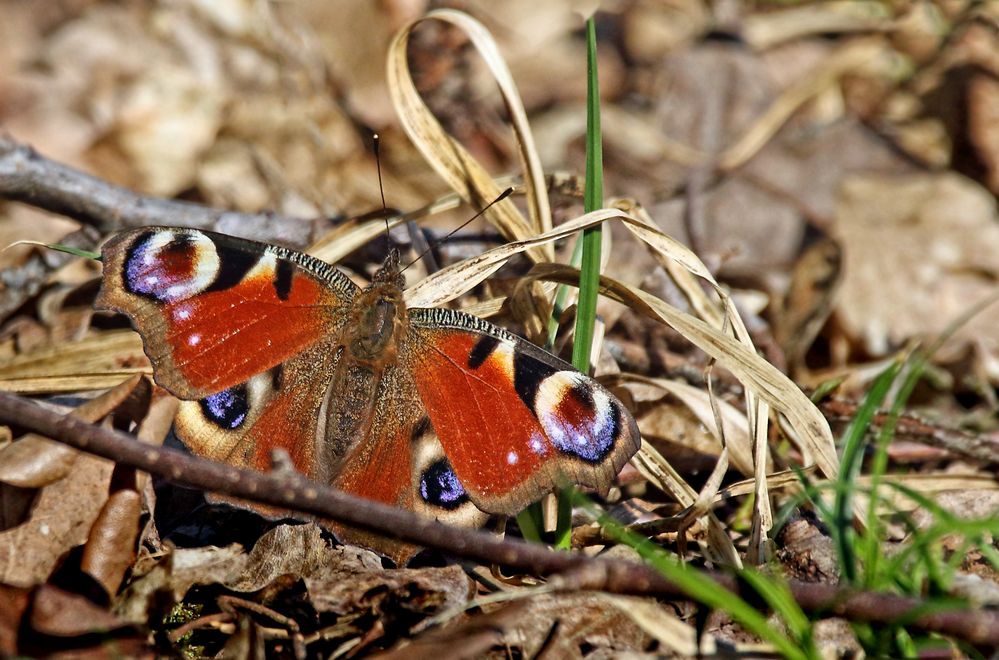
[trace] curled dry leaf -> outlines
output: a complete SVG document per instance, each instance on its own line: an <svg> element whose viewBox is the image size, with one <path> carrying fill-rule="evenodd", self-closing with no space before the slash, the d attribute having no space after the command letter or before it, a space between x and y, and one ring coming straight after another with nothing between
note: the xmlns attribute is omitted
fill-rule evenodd
<svg viewBox="0 0 999 660"><path fill-rule="evenodd" d="M23 488L40 488L66 476L72 466L78 452L61 443L51 441L35 434L29 434L0 449L0 482ZM89 422L98 422L124 403L141 387L148 393L150 385L148 381L143 381L141 376L136 375L101 395L80 405L71 411L71 415Z"/></svg>
<svg viewBox="0 0 999 660"><path fill-rule="evenodd" d="M581 657L583 649L599 649L600 653L611 655L628 649L645 648L651 638L628 613L617 607L609 607L603 595L596 593L567 593L563 594L542 594L530 599L519 621L504 632L503 639L506 646L520 649L523 657L534 657L543 649L553 657Z"/></svg>
<svg viewBox="0 0 999 660"><path fill-rule="evenodd" d="M138 491L131 489L122 489L111 494L91 528L85 547L80 568L101 584L109 595L116 594L128 569L133 565L136 553L135 545L139 532L139 521L142 510L142 497Z"/></svg>
<svg viewBox="0 0 999 660"><path fill-rule="evenodd" d="M113 462L81 453L75 459L59 450L49 453L42 454L52 465L24 463L25 473L20 476L43 481L54 474L65 473L41 489L26 521L0 533L0 582L20 586L32 586L45 581L68 550L84 543L108 496L108 485L114 466ZM137 376L121 384L110 392L86 404L88 414L106 416L111 410L130 403L137 392L144 390L148 398L149 383ZM72 469L65 470L68 460ZM30 446L39 446L36 440Z"/></svg>
<svg viewBox="0 0 999 660"><path fill-rule="evenodd" d="M525 614L528 606L525 601L516 601L489 612L458 620L441 629L434 629L398 644L388 651L378 656L381 660L438 660L442 657L456 660L480 658L486 656L486 652L502 643L504 634L512 628Z"/></svg>
<svg viewBox="0 0 999 660"><path fill-rule="evenodd" d="M134 577L115 603L115 613L128 621L138 624L147 623L152 608L159 606L158 600L164 592L171 595L175 602L179 602L190 587L200 584L213 584L223 580L237 578L248 562L245 550L237 543L222 548L211 546L186 549L175 549L171 551L143 575Z"/></svg>
<svg viewBox="0 0 999 660"><path fill-rule="evenodd" d="M71 657L120 657L151 658L145 634L138 631L128 623L82 596L47 584L36 589L33 595L27 621L22 622L17 641L17 655L32 657L50 656Z"/></svg>
<svg viewBox="0 0 999 660"><path fill-rule="evenodd" d="M130 625L103 608L96 605L83 596L67 592L50 585L45 585L36 590L31 613L31 625L35 631L54 636L73 636L91 633L106 633Z"/></svg>
<svg viewBox="0 0 999 660"><path fill-rule="evenodd" d="M407 45L412 30L423 20L440 20L458 27L466 33L480 53L499 86L512 121L517 139L527 193L530 223L524 219L512 201L504 200L492 206L486 215L508 239L522 240L534 233L551 229L551 216L540 163L523 106L511 75L492 37L482 24L463 13L449 10L437 10L410 24L398 33L390 48L388 67L389 91L403 127L423 156L461 197L474 205L495 199L501 191L480 164L457 142L448 136L419 96L409 71L407 56ZM535 261L550 260L554 256L550 248L534 247L526 253Z"/></svg>
<svg viewBox="0 0 999 660"><path fill-rule="evenodd" d="M220 581L225 586L235 591L248 592L260 590L282 575L289 574L306 577L347 579L351 574L381 570L381 561L375 553L351 546L333 546L323 535L322 529L314 524L299 525L281 525L264 534L255 544L239 574Z"/></svg>
<svg viewBox="0 0 999 660"><path fill-rule="evenodd" d="M379 569L365 572L359 571L333 577L306 577L306 583L312 605L320 612L328 612L343 615L354 612L369 612L379 617L398 618L404 611L408 616L433 614L446 610L464 606L473 593L474 585L459 565L453 565L441 568L395 569Z"/></svg>

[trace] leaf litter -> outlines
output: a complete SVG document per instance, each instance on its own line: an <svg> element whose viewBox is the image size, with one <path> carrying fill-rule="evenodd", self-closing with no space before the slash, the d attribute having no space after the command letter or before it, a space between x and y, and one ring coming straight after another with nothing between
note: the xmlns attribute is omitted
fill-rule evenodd
<svg viewBox="0 0 999 660"><path fill-rule="evenodd" d="M453 192L477 209L503 189L496 175L513 171L518 195L487 212L477 255L410 284L406 297L414 304L453 304L502 318L516 306L523 326L543 327L555 281L573 281L566 245L582 227L605 222L613 239L606 265L604 316L603 376L633 404L647 444L605 502L634 525L658 524L658 540L700 566L735 566L767 553L772 505L785 507L803 488L794 466L818 486L837 474L838 460L828 421L801 390L837 381L836 400L857 404L878 365L915 342L931 342L958 317L994 293L997 168L995 7L973 3L821 3L737 7L685 0L665 6L646 2L604 7L599 19L607 190L627 198L611 209L579 217L580 199L550 176L582 172L584 55L572 3L519 3L506 19L481 2L462 6L486 26L450 9L423 20L425 3L397 3L347 11L336 2L295 7L257 3L82 3L37 10L10 0L4 6L0 119L9 134L42 154L144 194L177 197L237 211L273 210L279 220L331 218L313 252L337 261L384 231L383 221L339 221L381 207L368 130L381 134L385 191L436 237L475 211L455 210ZM768 650L719 613L701 636L696 613L685 604L510 586L432 552L411 568L390 568L369 551L339 545L315 524L272 526L253 542L207 545L159 534L151 479L13 428L0 445L2 495L0 652L37 654L53 649L125 655L246 653L346 657L384 652L408 657L559 654L566 657ZM0 255L6 301L0 334L0 388L45 397L90 421L136 430L144 443L167 439L172 402L140 376L151 373L136 337L120 319L90 313L96 269L20 247ZM934 435L959 430L978 441L995 432L997 356L993 307L987 307L956 331L939 352L906 411L924 422L905 441L932 445ZM880 481L928 495L953 515L977 520L996 516L995 453L894 463ZM841 578L827 531L801 503L773 536L775 571L832 584ZM0 237L55 242L80 225L22 204L1 206ZM954 590L987 603L998 576L976 549L955 573ZM876 510L886 521L912 510L915 531L938 522L902 490L879 495ZM833 618L814 630L826 654L857 651L857 639ZM905 547L904 533L883 540L886 555ZM961 553L965 537L949 536L941 552ZM499 285L505 280L530 285L528 297ZM361 283L376 264L361 264L353 276ZM858 521L866 516L867 495L858 493ZM693 525L675 525L695 503ZM492 232L512 242L489 250ZM708 478L722 455L729 468ZM579 511L577 531L593 522Z"/></svg>

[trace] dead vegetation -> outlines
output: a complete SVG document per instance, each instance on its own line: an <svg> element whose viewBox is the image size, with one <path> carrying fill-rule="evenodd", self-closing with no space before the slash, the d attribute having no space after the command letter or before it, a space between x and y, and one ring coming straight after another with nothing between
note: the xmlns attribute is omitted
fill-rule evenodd
<svg viewBox="0 0 999 660"><path fill-rule="evenodd" d="M0 7L0 234L0 245L34 240L91 250L112 231L147 224L185 224L287 245L342 265L358 283L369 277L386 251L379 185L369 135L381 135L382 174L396 243L415 248L444 234L512 184L517 193L408 270L410 306L457 306L544 343L556 283L578 281L568 258L578 231L605 222L602 345L595 371L635 412L645 443L606 500L575 509L572 558L464 532L433 536L338 499L296 509L320 517L332 511L431 548L409 568L390 567L369 551L339 544L318 525L268 522L243 511L206 506L198 493L176 485L196 482L196 463L103 458L53 442L1 400L0 654L365 656L505 657L791 653L741 627L732 609L675 591L668 574L623 563L655 552L621 533L620 525L735 589L727 570L760 564L764 576L786 576L791 604L743 575L740 594L802 657L939 652L989 655L995 636L970 632L999 606L996 393L999 367L999 306L992 304L999 270L999 39L994 5L956 1L781 3L631 1L607 5L598 16L607 210L582 215L586 61L581 19L569 3L470 3L421 22L426 3L113 3L91 0L43 4L5 0ZM170 445L175 400L153 384L141 343L122 318L92 311L100 264L23 244L0 253L0 390L36 397L57 412L136 436L146 449ZM893 623L908 608L949 599L979 611L907 624ZM556 353L571 344L572 306L561 317ZM860 598L833 609L839 586L862 590ZM47 435L67 442L85 435L53 428Z"/></svg>

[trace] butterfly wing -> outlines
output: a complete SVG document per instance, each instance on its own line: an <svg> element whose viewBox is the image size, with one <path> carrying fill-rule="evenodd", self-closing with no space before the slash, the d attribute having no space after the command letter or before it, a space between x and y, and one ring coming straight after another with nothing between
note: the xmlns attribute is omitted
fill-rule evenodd
<svg viewBox="0 0 999 660"><path fill-rule="evenodd" d="M203 231L174 228L150 228L119 233L105 244L102 254L105 276L96 306L128 314L142 336L157 382L183 400L176 422L177 435L196 454L233 465L270 470L273 450L285 450L298 472L351 493L458 524L481 525L488 518L471 503L446 458L420 404L411 373L390 363L379 373L370 422L349 445L332 443L326 429L326 406L351 394L349 384L333 382L345 373L338 368L349 309L359 289L334 267L302 254L276 247ZM368 546L400 562L406 562L418 549L327 521L342 540ZM277 512L260 505L251 507L266 516Z"/></svg>
<svg viewBox="0 0 999 660"><path fill-rule="evenodd" d="M306 255L278 247L199 230L161 227L137 229L116 234L103 246L104 279L96 306L128 314L142 337L158 383L182 399L198 399L247 382L252 377L288 360L325 337L339 332L346 322L346 310L359 288L334 267Z"/></svg>
<svg viewBox="0 0 999 660"><path fill-rule="evenodd" d="M410 330L405 351L399 358L413 374L419 395L455 473L472 501L484 511L514 515L562 482L605 489L640 446L640 436L635 421L620 402L603 386L541 349L481 319L451 309L410 309Z"/></svg>

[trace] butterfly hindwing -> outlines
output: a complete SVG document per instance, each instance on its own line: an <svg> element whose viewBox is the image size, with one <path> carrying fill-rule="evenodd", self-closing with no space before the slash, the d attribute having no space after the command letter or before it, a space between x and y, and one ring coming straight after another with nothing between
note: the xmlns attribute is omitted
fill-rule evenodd
<svg viewBox="0 0 999 660"><path fill-rule="evenodd" d="M284 363L257 375L244 382L198 400L182 402L176 421L177 435L194 453L213 460L263 471L271 469L273 450L284 450L297 471L312 479L321 478L325 444L318 434L320 414L335 369L336 355L332 342L326 341L312 347Z"/></svg>
<svg viewBox="0 0 999 660"><path fill-rule="evenodd" d="M458 478L478 507L493 513L515 514L560 483L573 483L605 490L641 443L636 424L620 402L600 384L551 355L508 332L476 317L447 309L411 309L411 341L404 359L409 360L423 404Z"/></svg>
<svg viewBox="0 0 999 660"><path fill-rule="evenodd" d="M282 248L199 230L175 228L145 228L118 233L103 246L104 280L96 307L123 312L131 318L142 337L158 383L183 399L197 399L245 383L253 376L282 363L346 324L345 309L358 289L342 272L316 259Z"/></svg>
<svg viewBox="0 0 999 660"><path fill-rule="evenodd" d="M442 450L432 426L420 405L412 372L400 363L386 367L379 379L370 423L363 438L359 438L342 459L332 483L341 490L368 499L409 509L420 514L455 524L480 527L489 517L474 506ZM334 523L330 525L341 540L373 548L400 563L404 563L419 549L414 546L386 540L380 536ZM330 405L347 397L333 389Z"/></svg>

